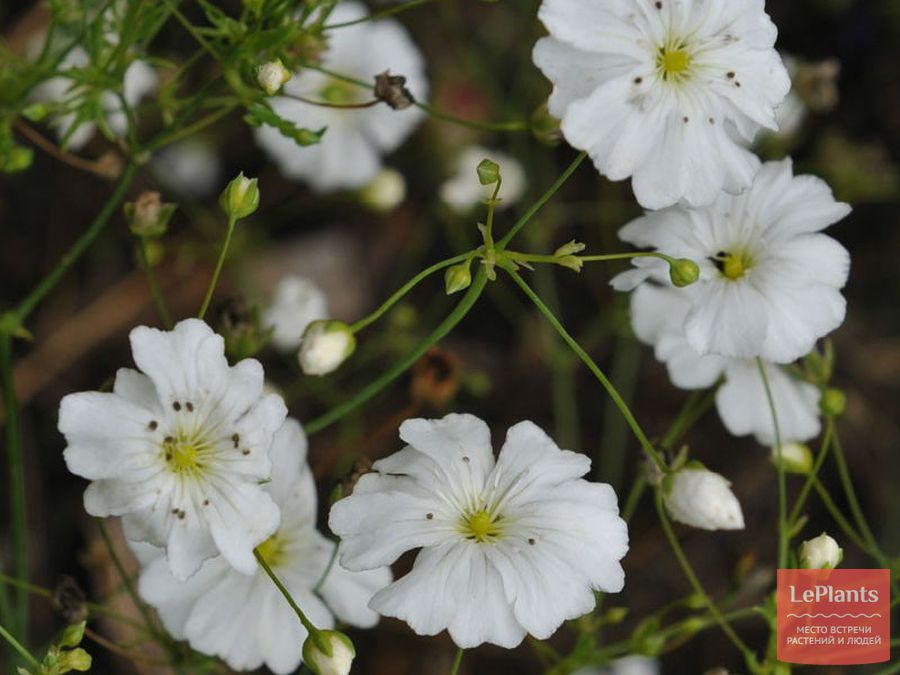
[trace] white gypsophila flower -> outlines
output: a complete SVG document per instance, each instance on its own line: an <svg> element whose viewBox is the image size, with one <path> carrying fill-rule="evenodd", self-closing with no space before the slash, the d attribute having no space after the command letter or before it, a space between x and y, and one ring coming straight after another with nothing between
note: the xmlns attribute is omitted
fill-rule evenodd
<svg viewBox="0 0 900 675"><path fill-rule="evenodd" d="M520 162L508 154L491 150L478 146L469 146L459 154L455 167L455 174L441 185L439 194L442 201L457 213L466 213L476 206L481 205L492 196L495 185L481 185L476 170L483 159L489 158L500 166L502 179L498 208L503 209L516 203L522 196L526 187L526 178L524 170Z"/></svg>
<svg viewBox="0 0 900 675"><path fill-rule="evenodd" d="M693 259L701 268L700 280L684 290L692 305L683 325L689 344L698 353L749 359L759 357L775 363L789 363L811 352L817 340L842 324L847 304L840 291L849 276L850 257L844 246L820 231L847 216L850 206L835 201L829 186L818 177L793 175L791 159L764 164L750 189L740 196L723 195L711 206L698 209L679 207L648 213L623 227L618 236L638 247L656 249L672 257ZM669 265L655 258L638 258L636 268L616 276L612 285L619 290L630 290L648 279L669 285Z"/></svg>
<svg viewBox="0 0 900 675"><path fill-rule="evenodd" d="M361 188L376 177L381 166L381 157L397 148L423 119L424 114L416 107L396 111L383 103L366 109L341 109L313 105L281 95L270 100L272 107L280 117L312 130L327 129L319 144L301 148L270 126L265 126L255 131L257 141L274 160L286 177L307 182L318 192ZM407 78L406 85L418 100L425 100L428 88L422 57L403 27L393 20L379 20L328 31L329 45L322 57L322 67L336 73L374 84L374 77L387 70ZM339 104L351 104L372 100L372 91L306 67L284 85L284 93L313 100ZM340 23L361 18L369 13L359 2L341 2L329 16L328 23Z"/></svg>
<svg viewBox="0 0 900 675"><path fill-rule="evenodd" d="M676 387L688 390L703 389L714 386L721 377L725 380L716 392L716 406L721 420L730 433L737 436L752 435L763 445L774 445L775 429L768 398L758 366L754 360L736 359L713 355L699 355L688 342L683 325L693 306L685 290L645 283L633 291L631 298L631 323L637 339L653 347L657 360L666 364L670 379ZM821 427L819 416L820 391L812 384L799 380L780 365L765 363L764 367L776 410L779 432L783 442L808 440L818 435Z"/></svg>
<svg viewBox="0 0 900 675"><path fill-rule="evenodd" d="M403 450L374 464L374 473L363 475L351 495L334 504L328 524L340 536L339 559L348 570L365 570L392 563L405 551L420 548L411 572L375 595L369 606L381 614L404 619L417 634L434 635L446 628L457 646L471 648L486 642L510 648L519 644L527 633L546 640L563 622L591 611L595 605L594 591L617 592L624 586L624 573L619 561L628 550L627 526L618 515L615 491L608 485L583 481L591 462L585 455L559 449L545 433L530 421L511 426L498 458L494 459L488 425L472 415L452 414L438 420L413 419L402 423L399 437L408 444Z"/></svg>
<svg viewBox="0 0 900 675"><path fill-rule="evenodd" d="M134 60L125 71L122 87L122 96L129 107L133 107L157 89L159 78L154 69L144 61ZM71 150L77 151L86 145L94 135L97 126L95 122L84 122L69 134L76 121L76 113L66 113L53 117L51 122L61 142L67 138L66 147ZM78 83L70 77L59 76L50 79L35 88L34 98L41 101L60 102L77 97ZM107 90L100 95L100 107L104 112L106 124L111 132L117 137L123 136L127 130L128 120L122 106L122 102L116 94ZM89 63L88 53L80 47L73 47L59 65L60 70L86 67Z"/></svg>
<svg viewBox="0 0 900 675"><path fill-rule="evenodd" d="M278 282L271 303L263 315L263 324L274 329L272 336L273 346L282 351L291 351L299 348L305 329L314 321L327 318L329 314L327 299L323 291L311 280L294 275L290 275L283 278Z"/></svg>
<svg viewBox="0 0 900 675"><path fill-rule="evenodd" d="M704 468L689 466L668 475L663 481L663 500L668 511L673 520L697 528L709 530L735 530L744 528L744 519L740 504L730 488L730 482L720 475Z"/></svg>
<svg viewBox="0 0 900 675"><path fill-rule="evenodd" d="M195 650L222 658L234 670L255 670L264 664L274 673L293 673L301 663L301 651L307 632L263 569L257 565L249 576L233 568L221 556L205 562L193 577L181 582L173 576L158 551L146 546L137 549L144 567L139 580L139 594L156 609L167 630L178 640L187 640ZM334 627L335 617L356 627L373 627L380 617L366 606L376 590L391 582L392 575L386 566L367 572L349 572L332 563L335 544L316 530L317 500L315 484L306 460L307 441L299 423L289 418L276 434L271 448L272 480L262 487L281 510L282 520L276 532L259 547L260 553L314 625L322 629ZM315 588L324 577L320 590Z"/></svg>
<svg viewBox="0 0 900 675"><path fill-rule="evenodd" d="M356 340L349 326L340 321L318 320L309 324L302 338L298 355L298 361L304 373L308 375L322 376L330 373L337 369L355 350Z"/></svg>
<svg viewBox="0 0 900 675"><path fill-rule="evenodd" d="M799 551L800 562L802 567L808 569L833 569L840 565L843 558L843 550L833 538L824 532L817 537L803 542Z"/></svg>
<svg viewBox="0 0 900 675"><path fill-rule="evenodd" d="M269 453L272 438L287 414L281 397L263 394L264 371L258 361L247 359L231 367L224 356L224 340L199 319L187 319L168 332L141 326L130 331L133 358L141 372L125 368L118 370L112 393L86 392L67 395L60 404L59 430L66 436L65 462L71 472L92 481L84 495L85 510L96 517L122 516L126 537L164 547L169 568L176 577L183 580L195 572L203 561L220 553L231 565L249 575L257 568L252 549L271 535L279 524L279 509L259 483L271 476Z"/></svg>
<svg viewBox="0 0 900 675"><path fill-rule="evenodd" d="M660 669L658 660L654 658L637 655L631 655L613 661L605 668L594 667L582 668L577 671L572 675L659 675Z"/></svg>
<svg viewBox="0 0 900 675"><path fill-rule="evenodd" d="M568 143L589 153L599 171L613 181L631 177L635 197L644 208L659 209L683 200L693 205L711 204L722 190L736 193L749 186L760 162L745 146L761 127L776 129L774 109L790 90L790 79L774 46L777 30L764 10L764 0L730 1L702 0L543 0L538 16L551 34L537 42L532 58L555 86L549 102L550 113L561 119L561 129Z"/></svg>
<svg viewBox="0 0 900 675"><path fill-rule="evenodd" d="M179 194L200 198L208 197L221 188L224 167L221 158L211 144L192 138L168 146L152 159L151 166L155 179L168 190Z"/></svg>

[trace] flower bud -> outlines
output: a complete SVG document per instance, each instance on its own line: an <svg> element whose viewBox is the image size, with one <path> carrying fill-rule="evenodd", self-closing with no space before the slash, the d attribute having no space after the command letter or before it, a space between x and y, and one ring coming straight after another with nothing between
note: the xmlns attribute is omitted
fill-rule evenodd
<svg viewBox="0 0 900 675"><path fill-rule="evenodd" d="M559 247L554 253L554 257L562 257L575 255L585 250L586 244L573 240Z"/></svg>
<svg viewBox="0 0 900 675"><path fill-rule="evenodd" d="M299 350L298 359L303 372L308 375L325 375L334 371L354 352L356 345L356 340L349 326L343 322L330 320L319 320L311 323L304 333Z"/></svg>
<svg viewBox="0 0 900 675"><path fill-rule="evenodd" d="M257 74L257 81L260 87L270 96L274 95L280 91L283 85L291 79L292 75L290 71L285 67L279 58L274 61L268 62L259 67Z"/></svg>
<svg viewBox="0 0 900 675"><path fill-rule="evenodd" d="M402 174L394 169L386 168L379 172L373 180L363 188L359 195L360 201L366 206L378 212L390 212L403 202L406 196L406 182Z"/></svg>
<svg viewBox="0 0 900 675"><path fill-rule="evenodd" d="M124 205L124 212L131 232L137 237L153 238L161 236L166 232L168 222L176 209L176 205L172 203L162 203L160 192L152 191L144 191L139 196L137 200Z"/></svg>
<svg viewBox="0 0 900 675"><path fill-rule="evenodd" d="M467 288L471 285L472 281L469 262L465 262L458 265L453 266L447 269L445 273L445 290L447 295L451 295Z"/></svg>
<svg viewBox="0 0 900 675"><path fill-rule="evenodd" d="M773 446L772 450L771 461L777 467L780 460L784 470L789 473L800 474L808 474L813 466L813 456L811 451L806 445L799 443L793 442L791 443L783 443L781 447L780 458L778 448Z"/></svg>
<svg viewBox="0 0 900 675"><path fill-rule="evenodd" d="M348 675L355 655L355 649L351 640L345 635L337 631L326 630L307 637L303 645L303 662L317 675Z"/></svg>
<svg viewBox="0 0 900 675"><path fill-rule="evenodd" d="M800 564L804 569L834 569L840 564L843 558L843 550L833 538L824 532L816 538L803 542L799 551Z"/></svg>
<svg viewBox="0 0 900 675"><path fill-rule="evenodd" d="M221 194L218 202L226 215L235 220L246 218L257 210L260 197L258 186L258 179L247 179L242 172L232 180Z"/></svg>
<svg viewBox="0 0 900 675"><path fill-rule="evenodd" d="M501 177L500 166L495 162L489 159L484 159L478 164L476 171L481 185L486 186L497 184Z"/></svg>
<svg viewBox="0 0 900 675"><path fill-rule="evenodd" d="M846 407L846 396L841 390L834 388L828 388L823 391L820 403L820 407L824 414L832 417L836 417L842 415Z"/></svg>
<svg viewBox="0 0 900 675"><path fill-rule="evenodd" d="M544 103L534 111L531 117L530 125L532 133L536 139L544 145L553 146L557 145L561 142L562 138L559 119L550 114L548 104Z"/></svg>
<svg viewBox="0 0 900 675"><path fill-rule="evenodd" d="M71 671L86 672L90 670L92 665L92 657L83 649L79 647L71 650L60 651L55 672L60 673L66 673Z"/></svg>
<svg viewBox="0 0 900 675"><path fill-rule="evenodd" d="M699 279L700 275L700 270L698 265L690 259L683 258L674 260L670 264L670 280L676 287L681 288L691 285Z"/></svg>
<svg viewBox="0 0 900 675"><path fill-rule="evenodd" d="M85 631L86 621L81 621L81 622L67 626L64 631L60 639L59 644L64 647L77 647L81 642Z"/></svg>
<svg viewBox="0 0 900 675"><path fill-rule="evenodd" d="M674 520L690 526L708 530L729 529L744 529L744 520L740 504L730 488L730 483L723 476L690 463L685 468L667 476L663 482L663 495L665 506Z"/></svg>

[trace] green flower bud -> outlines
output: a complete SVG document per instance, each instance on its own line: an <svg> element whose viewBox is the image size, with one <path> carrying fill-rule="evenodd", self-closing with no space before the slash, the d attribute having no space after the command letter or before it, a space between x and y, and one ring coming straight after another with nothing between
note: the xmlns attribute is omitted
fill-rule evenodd
<svg viewBox="0 0 900 675"><path fill-rule="evenodd" d="M90 671L92 664L92 657L83 649L79 647L71 650L67 650L60 653L55 672L62 674L72 671L83 672Z"/></svg>
<svg viewBox="0 0 900 675"><path fill-rule="evenodd" d="M809 473L813 466L813 456L811 451L806 445L799 443L785 443L781 445L780 460L785 472L804 475ZM777 447L772 447L771 462L777 467L779 462L779 453Z"/></svg>
<svg viewBox="0 0 900 675"><path fill-rule="evenodd" d="M283 85L291 79L292 75L290 71L285 68L280 58L260 66L257 72L257 81L260 87L270 96L274 95L280 91Z"/></svg>
<svg viewBox="0 0 900 675"><path fill-rule="evenodd" d="M320 320L311 322L304 333L298 355L298 360L304 373L308 375L326 375L337 369L355 350L356 340L349 326L343 322L331 320Z"/></svg>
<svg viewBox="0 0 900 675"><path fill-rule="evenodd" d="M258 186L258 179L247 179L242 172L232 180L221 194L219 199L219 203L224 212L231 218L238 220L248 217L258 209L260 196Z"/></svg>
<svg viewBox="0 0 900 675"><path fill-rule="evenodd" d="M530 124L532 133L536 139L544 145L553 146L557 145L561 142L562 138L559 119L550 114L548 106L545 102L538 108L534 112L531 117Z"/></svg>
<svg viewBox="0 0 900 675"><path fill-rule="evenodd" d="M304 642L302 651L304 663L317 675L348 675L355 655L355 649L351 640L345 635L337 631L327 630L308 636Z"/></svg>
<svg viewBox="0 0 900 675"><path fill-rule="evenodd" d="M834 388L828 388L823 391L820 403L820 407L824 414L833 417L841 416L844 412L846 407L846 396L841 390Z"/></svg>
<svg viewBox="0 0 900 675"><path fill-rule="evenodd" d="M586 244L573 240L561 246L555 251L554 256L561 257L575 255L585 250Z"/></svg>
<svg viewBox="0 0 900 675"><path fill-rule="evenodd" d="M59 641L59 644L64 647L77 647L82 641L86 624L86 620L78 623L67 626L62 635Z"/></svg>
<svg viewBox="0 0 900 675"><path fill-rule="evenodd" d="M146 237L150 238L162 236L167 231L167 225L177 207L174 203L162 203L160 193L155 191L143 191L136 201L125 204L123 208L125 216L132 234L138 237Z"/></svg>
<svg viewBox="0 0 900 675"><path fill-rule="evenodd" d="M447 269L445 273L445 290L447 295L451 295L467 288L472 284L472 278L468 261L457 265L455 265Z"/></svg>
<svg viewBox="0 0 900 675"><path fill-rule="evenodd" d="M584 263L581 258L573 255L568 255L556 259L556 263L561 266L565 267L579 273L582 270Z"/></svg>
<svg viewBox="0 0 900 675"><path fill-rule="evenodd" d="M621 623L625 619L629 612L627 608L623 607L611 607L603 614L603 623L609 625L613 625Z"/></svg>
<svg viewBox="0 0 900 675"><path fill-rule="evenodd" d="M477 172L480 183L484 186L495 185L501 178L500 166L495 162L489 159L485 159L477 166Z"/></svg>
<svg viewBox="0 0 900 675"><path fill-rule="evenodd" d="M700 270L698 265L693 260L683 258L674 260L670 264L670 279L675 286L680 288L688 286L696 282L700 276Z"/></svg>

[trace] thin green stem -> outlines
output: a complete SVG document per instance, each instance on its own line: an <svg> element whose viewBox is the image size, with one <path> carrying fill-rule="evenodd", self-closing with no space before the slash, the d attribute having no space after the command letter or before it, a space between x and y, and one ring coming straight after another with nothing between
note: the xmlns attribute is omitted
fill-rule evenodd
<svg viewBox="0 0 900 675"><path fill-rule="evenodd" d="M443 338L466 316L482 293L487 282L486 271L482 268L478 272L467 292L456 307L434 331L421 341L411 353L380 377L343 403L305 425L305 430L308 435L315 434L339 420L350 412L376 395L414 364L429 348Z"/></svg>
<svg viewBox="0 0 900 675"><path fill-rule="evenodd" d="M829 452L832 442L834 430L834 421L831 416L827 416L825 433L817 456L814 465L803 486L799 494L788 518L789 527L792 531L796 523L810 493L817 479L819 473Z"/></svg>
<svg viewBox="0 0 900 675"><path fill-rule="evenodd" d="M636 510L642 496L647 486L647 480L644 471L639 471L634 480L622 510L622 518L626 523L630 521Z"/></svg>
<svg viewBox="0 0 900 675"><path fill-rule="evenodd" d="M458 675L462 661L464 650L462 647L458 647L450 673L450 675Z"/></svg>
<svg viewBox="0 0 900 675"><path fill-rule="evenodd" d="M112 214L116 211L135 175L137 167L134 163L129 163L125 167L113 192L88 228L61 259L56 268L41 281L38 285L16 308L15 314L19 321L24 321L36 307L52 290L68 270L80 257L106 226Z"/></svg>
<svg viewBox="0 0 900 675"><path fill-rule="evenodd" d="M662 457L649 440L625 402L612 384L596 363L567 331L552 312L516 271L507 268L507 272L573 351L585 364L599 381L613 400L637 439L646 453L661 471L665 472L667 467Z"/></svg>
<svg viewBox="0 0 900 675"><path fill-rule="evenodd" d="M147 152L154 150L163 145L168 145L184 138L194 135L203 129L211 125L229 114L238 107L239 103L229 103L219 109L200 119L171 133L164 133L147 145L143 150Z"/></svg>
<svg viewBox="0 0 900 675"><path fill-rule="evenodd" d="M431 2L434 0L408 0L408 1L391 8L379 11L355 20L325 25L321 30L329 30L351 26L370 21L374 21L388 17Z"/></svg>
<svg viewBox="0 0 900 675"><path fill-rule="evenodd" d="M140 263L145 272L150 290L159 315L166 329L171 330L173 326L172 318L160 289L155 272L151 263L150 263L147 251L147 241L145 237L139 236L137 239L137 247Z"/></svg>
<svg viewBox="0 0 900 675"><path fill-rule="evenodd" d="M531 219L559 190L568 180L581 164L587 156L587 152L581 152L563 173L543 195L540 199L531 206L521 218L517 221L506 235L502 238L498 244L498 249L503 250L518 233Z"/></svg>
<svg viewBox="0 0 900 675"><path fill-rule="evenodd" d="M492 132L502 132L513 133L526 132L530 130L530 125L526 120L518 121L486 122L461 118L445 112L440 111L425 103L416 102L415 106L423 111L430 117L434 119L471 129L476 130Z"/></svg>
<svg viewBox="0 0 900 675"><path fill-rule="evenodd" d="M786 475L782 458L782 443L777 412L769 381L765 369L765 364L761 358L757 358L756 363L764 388L771 415L774 430L777 460L776 465L778 485L778 524L779 528L778 547L778 568L786 568L788 564L788 547L789 537L788 532Z"/></svg>
<svg viewBox="0 0 900 675"><path fill-rule="evenodd" d="M436 263L417 274L392 295L377 309L367 316L351 325L350 329L353 333L357 333L375 322L385 314L414 288L425 279L436 272L462 262L471 257L472 253L466 253Z"/></svg>
<svg viewBox="0 0 900 675"><path fill-rule="evenodd" d="M0 637L3 637L13 648L33 669L40 669L40 663L4 626L0 625Z"/></svg>
<svg viewBox="0 0 900 675"><path fill-rule="evenodd" d="M202 304L198 312L197 318L204 319L206 313L212 300L214 294L225 262L237 220L234 216L229 216L229 219L225 238L220 250L216 265Z"/></svg>
<svg viewBox="0 0 900 675"><path fill-rule="evenodd" d="M19 413L12 364L12 337L8 335L0 335L0 378L2 378L2 395L6 416L5 431L11 523L11 540L13 551L13 575L23 579L28 579L27 519L24 461L23 452L19 430ZM27 641L28 623L28 595L19 588L13 595L13 618L12 625L17 634Z"/></svg>
<svg viewBox="0 0 900 675"><path fill-rule="evenodd" d="M822 485L818 478L815 478L813 485L819 496L829 512L845 535L862 551L874 557L874 555L870 548L860 535L856 533L849 521L847 520L835 503L827 489Z"/></svg>
<svg viewBox="0 0 900 675"><path fill-rule="evenodd" d="M313 589L313 592L318 594L324 585L334 566L337 560L338 548L338 544L335 542L328 564Z"/></svg>
<svg viewBox="0 0 900 675"><path fill-rule="evenodd" d="M693 589L703 600L712 616L728 638L743 655L751 672L757 672L758 665L756 656L737 634L719 610L708 594L694 571L675 534L665 510L661 491L658 487L655 492L655 502L658 515L666 537L684 573Z"/></svg>
<svg viewBox="0 0 900 675"><path fill-rule="evenodd" d="M297 616L301 623L311 636L319 633L319 631L306 616L305 614L297 604L290 593L259 552L258 549L254 549L254 556L259 564L288 603Z"/></svg>
<svg viewBox="0 0 900 675"><path fill-rule="evenodd" d="M898 662L878 671L875 675L897 675L900 671L900 662Z"/></svg>

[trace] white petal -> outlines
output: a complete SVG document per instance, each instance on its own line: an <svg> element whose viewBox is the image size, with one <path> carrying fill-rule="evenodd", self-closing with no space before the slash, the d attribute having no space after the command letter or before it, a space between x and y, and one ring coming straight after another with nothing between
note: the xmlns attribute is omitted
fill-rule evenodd
<svg viewBox="0 0 900 675"><path fill-rule="evenodd" d="M363 628L370 628L376 625L380 617L376 612L369 608L369 604L375 593L389 585L394 579L389 567L382 567L357 573L345 569L336 561L320 590L323 598L329 607L341 621Z"/></svg>
<svg viewBox="0 0 900 675"><path fill-rule="evenodd" d="M280 519L280 510L269 495L260 486L230 481L224 481L211 486L214 491L209 494L210 503L205 509L204 514L208 522L212 537L218 549L230 564L244 574L253 574L257 568L257 563L252 550L273 534L277 529Z"/></svg>

